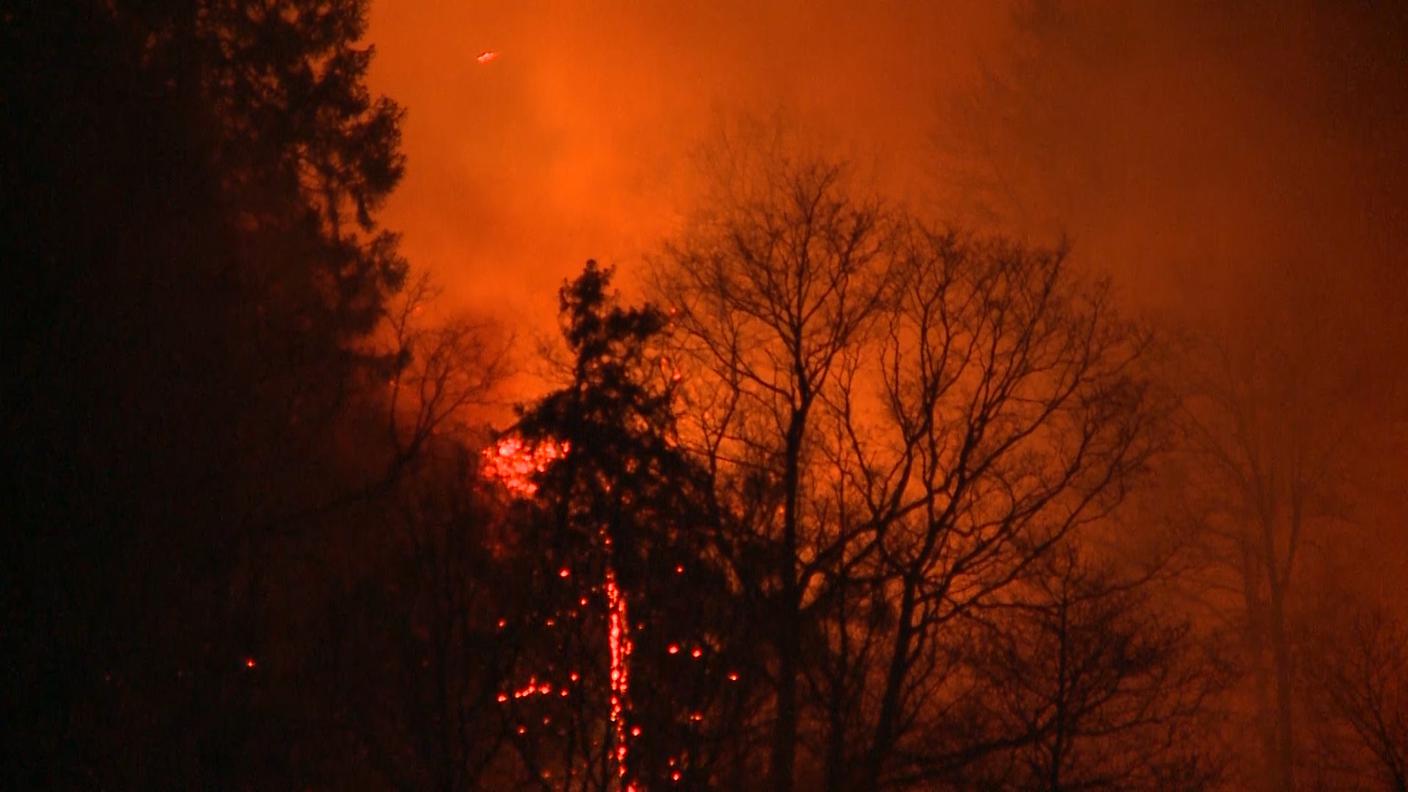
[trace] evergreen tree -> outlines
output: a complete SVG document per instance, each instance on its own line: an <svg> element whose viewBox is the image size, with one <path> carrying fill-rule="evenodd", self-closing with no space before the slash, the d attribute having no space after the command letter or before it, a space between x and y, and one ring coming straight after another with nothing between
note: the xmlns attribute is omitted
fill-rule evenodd
<svg viewBox="0 0 1408 792"><path fill-rule="evenodd" d="M534 614L544 628L568 625L546 635L538 661L566 658L577 664L558 685L580 673L584 688L577 732L554 733L563 744L557 755L569 761L577 749L585 760L604 754L626 773L626 780L651 788L669 783L701 788L710 786L720 757L720 742L735 717L745 689L739 665L746 653L730 628L733 597L709 550L712 532L703 474L686 457L675 439L674 386L679 374L659 352L668 317L653 307L619 308L609 290L611 272L589 261L584 272L561 290L562 333L571 354L570 381L522 413L513 437L527 448L557 447L562 453L546 455L532 503L537 517L534 530L544 560L541 579L555 588L535 601L550 603L548 612ZM627 674L620 690L620 712L614 712L609 682L613 671ZM618 595L627 618L613 636L613 606ZM621 727L594 731L615 714ZM613 642L629 647L611 664ZM604 786L616 782L610 774L595 779Z"/></svg>

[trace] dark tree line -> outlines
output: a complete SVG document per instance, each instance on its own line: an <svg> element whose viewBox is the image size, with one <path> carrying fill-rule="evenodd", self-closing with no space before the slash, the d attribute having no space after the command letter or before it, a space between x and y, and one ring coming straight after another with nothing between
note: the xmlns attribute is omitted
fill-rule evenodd
<svg viewBox="0 0 1408 792"><path fill-rule="evenodd" d="M15 788L777 789L1207 789L1233 779L1218 738L1242 671L1254 681L1269 786L1305 786L1288 754L1312 731L1325 783L1404 785L1403 625L1370 607L1332 635L1299 629L1293 592L1310 522L1330 510L1334 458L1310 431L1281 432L1249 385L1296 386L1241 363L1188 379L1203 388L1176 404L1151 333L1114 310L1108 285L1080 274L1064 249L951 231L861 189L840 163L773 152L731 177L650 269L651 304L621 305L609 270L591 262L560 290L561 355L554 386L495 431L476 410L494 399L511 365L507 337L483 322L422 320L435 288L410 270L376 212L402 174L398 106L367 91L366 0L155 0L0 5L4 258L15 266L5 301L6 528L3 548L6 783ZM1246 659L1229 663L1179 599L1190 568L1221 578L1230 559ZM1130 498L1192 480L1201 496L1164 512L1197 539L1136 554L1157 532Z"/></svg>
<svg viewBox="0 0 1408 792"><path fill-rule="evenodd" d="M366 519L323 508L386 476L391 457L373 419L385 410L379 386L399 364L366 343L407 276L393 237L375 223L375 210L402 175L398 107L366 90L365 2L261 2L6 3L0 16L3 55L4 257L14 275L5 297L5 424L9 513L4 555L9 772L20 785L242 785L292 772L336 716L304 681L322 663L310 633L322 608L361 572L333 560Z"/></svg>

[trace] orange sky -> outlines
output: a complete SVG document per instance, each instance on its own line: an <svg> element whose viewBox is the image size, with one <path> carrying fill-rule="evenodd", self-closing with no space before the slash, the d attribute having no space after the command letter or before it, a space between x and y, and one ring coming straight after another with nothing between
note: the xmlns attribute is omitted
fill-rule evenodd
<svg viewBox="0 0 1408 792"><path fill-rule="evenodd" d="M371 37L377 48L371 83L406 106L405 149L409 158L408 175L383 215L388 225L405 233L404 248L412 261L435 271L453 291L492 308L550 313L556 285L589 257L620 265L625 276L673 227L690 200L691 154L713 129L744 112L767 116L781 110L863 156L882 149L889 160L923 158L940 101L975 78L982 53L1007 18L993 3L972 2L941 9L936 5L898 5L882 16L840 3L799 2L561 3L471 3L464 0L382 0L373 5ZM474 60L484 49L502 53L486 66Z"/></svg>
<svg viewBox="0 0 1408 792"><path fill-rule="evenodd" d="M1154 307L1239 312L1246 295L1308 281L1341 291L1359 323L1385 321L1394 339L1405 333L1395 296L1408 297L1403 256L1408 226L1408 12L1311 0L1255 0L1246 4L1105 2L1000 2L868 3L735 0L637 3L434 0L375 0L371 17L372 85L406 107L407 176L382 216L388 226L404 232L404 253L446 285L448 301L536 328L550 325L556 286L589 256L620 266L625 283L688 209L695 191L691 153L739 115L782 115L877 177L884 190L945 217L1047 241L1069 232L1081 263L1112 274L1126 297ZM1365 325L1349 332L1383 337L1383 328ZM475 62L485 49L502 53L488 65Z"/></svg>

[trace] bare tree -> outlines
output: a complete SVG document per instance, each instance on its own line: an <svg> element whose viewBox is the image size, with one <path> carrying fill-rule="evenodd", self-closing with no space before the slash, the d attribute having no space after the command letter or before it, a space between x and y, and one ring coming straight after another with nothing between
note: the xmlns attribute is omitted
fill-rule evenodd
<svg viewBox="0 0 1408 792"><path fill-rule="evenodd" d="M1295 787L1297 697L1296 625L1298 610L1297 593L1308 555L1333 525L1345 518L1344 493L1353 433L1344 395L1330 372L1329 357L1310 338L1288 338L1271 328L1234 341L1209 341L1197 346L1186 412L1190 443L1196 460L1187 497L1203 500L1193 508L1205 542L1211 589L1221 588L1231 595L1252 678L1263 746L1264 776L1273 788L1287 792Z"/></svg>
<svg viewBox="0 0 1408 792"><path fill-rule="evenodd" d="M1219 764L1200 754L1197 737L1206 698L1217 691L1223 679L1189 641L1189 624L1159 611L1147 586L1157 571L1120 575L1110 564L1082 558L1069 544L1046 557L1002 601L973 611L965 656L986 705L979 717L987 744L996 748L957 775L964 784L1050 790L1075 789L1206 789L1216 778Z"/></svg>
<svg viewBox="0 0 1408 792"><path fill-rule="evenodd" d="M388 439L394 451L390 476L416 456L427 441L437 433L464 429L467 409L487 406L510 372L511 338L501 337L491 323L456 317L437 325L427 324L423 315L439 292L425 273L408 286L397 308L387 317L394 344L394 362L390 380L386 414Z"/></svg>
<svg viewBox="0 0 1408 792"><path fill-rule="evenodd" d="M743 528L720 533L719 546L743 590L752 593L772 626L774 715L769 777L774 788L792 789L798 744L818 747L830 788L874 788L913 771L926 725L943 716L945 629L1018 579L1029 565L1072 531L1109 513L1151 451L1154 413L1138 364L1148 344L1145 335L1113 314L1103 286L1082 282L1067 266L1064 250L1043 251L935 232L872 200L855 198L842 166L780 157L726 193L655 269L655 290L673 311L694 447L713 476L715 497ZM808 720L798 698L798 680L805 680L820 711Z"/></svg>
<svg viewBox="0 0 1408 792"><path fill-rule="evenodd" d="M845 356L866 336L888 296L895 251L892 219L877 200L857 199L848 190L845 169L833 162L784 160L765 164L756 181L725 195L682 242L672 247L656 274L657 292L673 312L691 404L697 447L720 489L732 486L754 488L744 523L745 536L727 538L721 545L741 585L767 610L775 628L775 711L769 772L773 789L792 789L799 727L798 680L802 662L803 622L824 563L855 538L823 523L806 498L813 452L810 446L824 392L834 387ZM747 551L763 545L771 549L767 563L755 564Z"/></svg>
<svg viewBox="0 0 1408 792"><path fill-rule="evenodd" d="M1319 763L1337 786L1357 785L1367 779L1379 782L1385 788L1400 791L1408 790L1408 625L1381 607L1345 606L1342 600L1334 615L1338 621L1325 620L1315 653L1304 674L1315 692L1312 703L1321 732L1325 755Z"/></svg>
<svg viewBox="0 0 1408 792"><path fill-rule="evenodd" d="M958 621L996 598L1057 543L1082 526L1104 518L1121 500L1153 448L1155 408L1138 364L1149 343L1145 334L1114 316L1103 287L1085 284L1068 269L1064 250L1038 251L999 241L969 241L916 227L908 240L905 275L868 375L849 378L837 408L850 438L850 458L842 473L856 491L884 581L880 591L895 610L880 653L882 671L872 681L874 706L848 744L863 746L852 789L908 776L926 762L921 746L953 689L945 685L946 638ZM880 406L868 410L855 383L879 382Z"/></svg>

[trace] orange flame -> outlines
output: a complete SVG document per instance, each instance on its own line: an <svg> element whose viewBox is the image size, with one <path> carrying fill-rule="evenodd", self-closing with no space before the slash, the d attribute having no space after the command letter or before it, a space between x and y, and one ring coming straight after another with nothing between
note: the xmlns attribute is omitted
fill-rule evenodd
<svg viewBox="0 0 1408 792"><path fill-rule="evenodd" d="M629 626L626 601L617 584L614 570L608 567L606 571L605 590L608 607L608 634L610 658L610 720L613 724L616 742L614 754L617 764L617 775L628 791L636 789L634 784L626 783L628 747L627 742L627 727L623 716L625 703L629 692L629 657L633 649L633 644L629 636Z"/></svg>
<svg viewBox="0 0 1408 792"><path fill-rule="evenodd" d="M486 479L500 482L512 494L521 498L529 498L536 494L538 486L534 481L535 476L545 471L550 464L565 457L570 449L570 442L546 442L530 445L517 435L505 435L494 446L483 451L483 465L481 473Z"/></svg>

